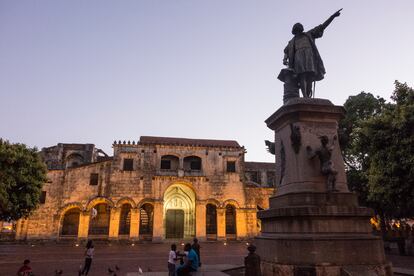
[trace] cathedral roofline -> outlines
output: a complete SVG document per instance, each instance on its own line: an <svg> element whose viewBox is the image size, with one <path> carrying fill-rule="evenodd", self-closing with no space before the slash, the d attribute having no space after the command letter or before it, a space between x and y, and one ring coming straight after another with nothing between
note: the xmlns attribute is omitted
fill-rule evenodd
<svg viewBox="0 0 414 276"><path fill-rule="evenodd" d="M237 141L231 140L225 140L203 139L182 138L174 137L165 137L145 136L141 136L138 144L145 145L170 145L187 146L210 147L223 147L240 149L242 148Z"/></svg>

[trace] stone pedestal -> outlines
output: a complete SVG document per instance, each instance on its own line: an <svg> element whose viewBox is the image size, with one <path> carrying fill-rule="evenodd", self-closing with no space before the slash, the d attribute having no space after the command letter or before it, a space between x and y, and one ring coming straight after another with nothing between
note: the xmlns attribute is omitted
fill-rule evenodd
<svg viewBox="0 0 414 276"><path fill-rule="evenodd" d="M339 106L334 106L329 100L296 98L290 100L265 121L275 133L275 150L277 175L276 184L276 194L269 199L270 208L257 213L262 225L261 234L255 238L258 253L261 257L263 274L288 276L311 275L337 276L348 275L392 275L391 267L386 261L381 239L371 234L369 219L373 216L373 210L358 206L356 195L348 191L343 159L338 143L337 133L338 121L343 115L344 109ZM312 157L311 152L315 152L322 147L321 136L326 136L331 154L330 162L336 173L336 181L335 190L331 190L327 184L327 175L322 173L320 160L318 155Z"/></svg>

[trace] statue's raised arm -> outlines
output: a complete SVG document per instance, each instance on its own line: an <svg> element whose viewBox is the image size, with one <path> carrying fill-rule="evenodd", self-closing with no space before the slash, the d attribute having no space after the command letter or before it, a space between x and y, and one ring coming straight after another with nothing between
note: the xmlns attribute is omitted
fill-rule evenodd
<svg viewBox="0 0 414 276"><path fill-rule="evenodd" d="M332 22L335 17L339 17L340 15L341 10L342 12L342 8L340 9L328 18L322 25L323 29L324 29Z"/></svg>

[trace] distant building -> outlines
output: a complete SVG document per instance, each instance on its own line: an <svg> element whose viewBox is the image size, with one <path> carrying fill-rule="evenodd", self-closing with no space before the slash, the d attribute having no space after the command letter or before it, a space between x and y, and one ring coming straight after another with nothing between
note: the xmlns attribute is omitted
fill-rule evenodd
<svg viewBox="0 0 414 276"><path fill-rule="evenodd" d="M48 181L44 186L40 207L28 218L17 221L15 239L42 239L99 238L144 240L189 239L196 236L200 239L242 239L254 236L258 233L260 225L256 218L257 209L268 208L268 198L273 192L273 184L275 177L275 163L244 162L245 149L235 141L175 138L142 136L138 142L113 142L113 157L108 156L92 144L62 144L42 149L41 154L48 167Z"/></svg>

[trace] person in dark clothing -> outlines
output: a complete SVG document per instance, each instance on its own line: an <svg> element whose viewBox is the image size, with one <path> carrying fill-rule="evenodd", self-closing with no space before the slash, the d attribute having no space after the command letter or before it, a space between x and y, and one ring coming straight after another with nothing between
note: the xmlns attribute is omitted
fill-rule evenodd
<svg viewBox="0 0 414 276"><path fill-rule="evenodd" d="M195 238L193 240L192 248L196 253L198 257L199 263L199 267L201 266L201 262L200 251L201 247L199 243L198 244L198 240L199 239Z"/></svg>
<svg viewBox="0 0 414 276"><path fill-rule="evenodd" d="M260 256L255 253L257 247L253 245L249 245L247 249L248 249L249 253L245 258L244 262L245 266L245 276L261 276L261 268L260 264L261 260L260 261Z"/></svg>
<svg viewBox="0 0 414 276"><path fill-rule="evenodd" d="M26 259L26 261L25 259L22 268L21 266L17 273L17 276L29 276L33 275L32 270L32 268L28 265L30 264L30 260Z"/></svg>
<svg viewBox="0 0 414 276"><path fill-rule="evenodd" d="M81 275L88 275L91 265L94 253L94 247L91 239L87 243L85 253L85 262L83 270L81 271Z"/></svg>
<svg viewBox="0 0 414 276"><path fill-rule="evenodd" d="M191 272L196 272L198 269L199 265L198 256L196 252L192 248L190 243L186 243L188 244L185 244L184 251L189 253L187 254L186 255L186 262L182 265L178 266L176 270L177 276L185 276L190 275Z"/></svg>

